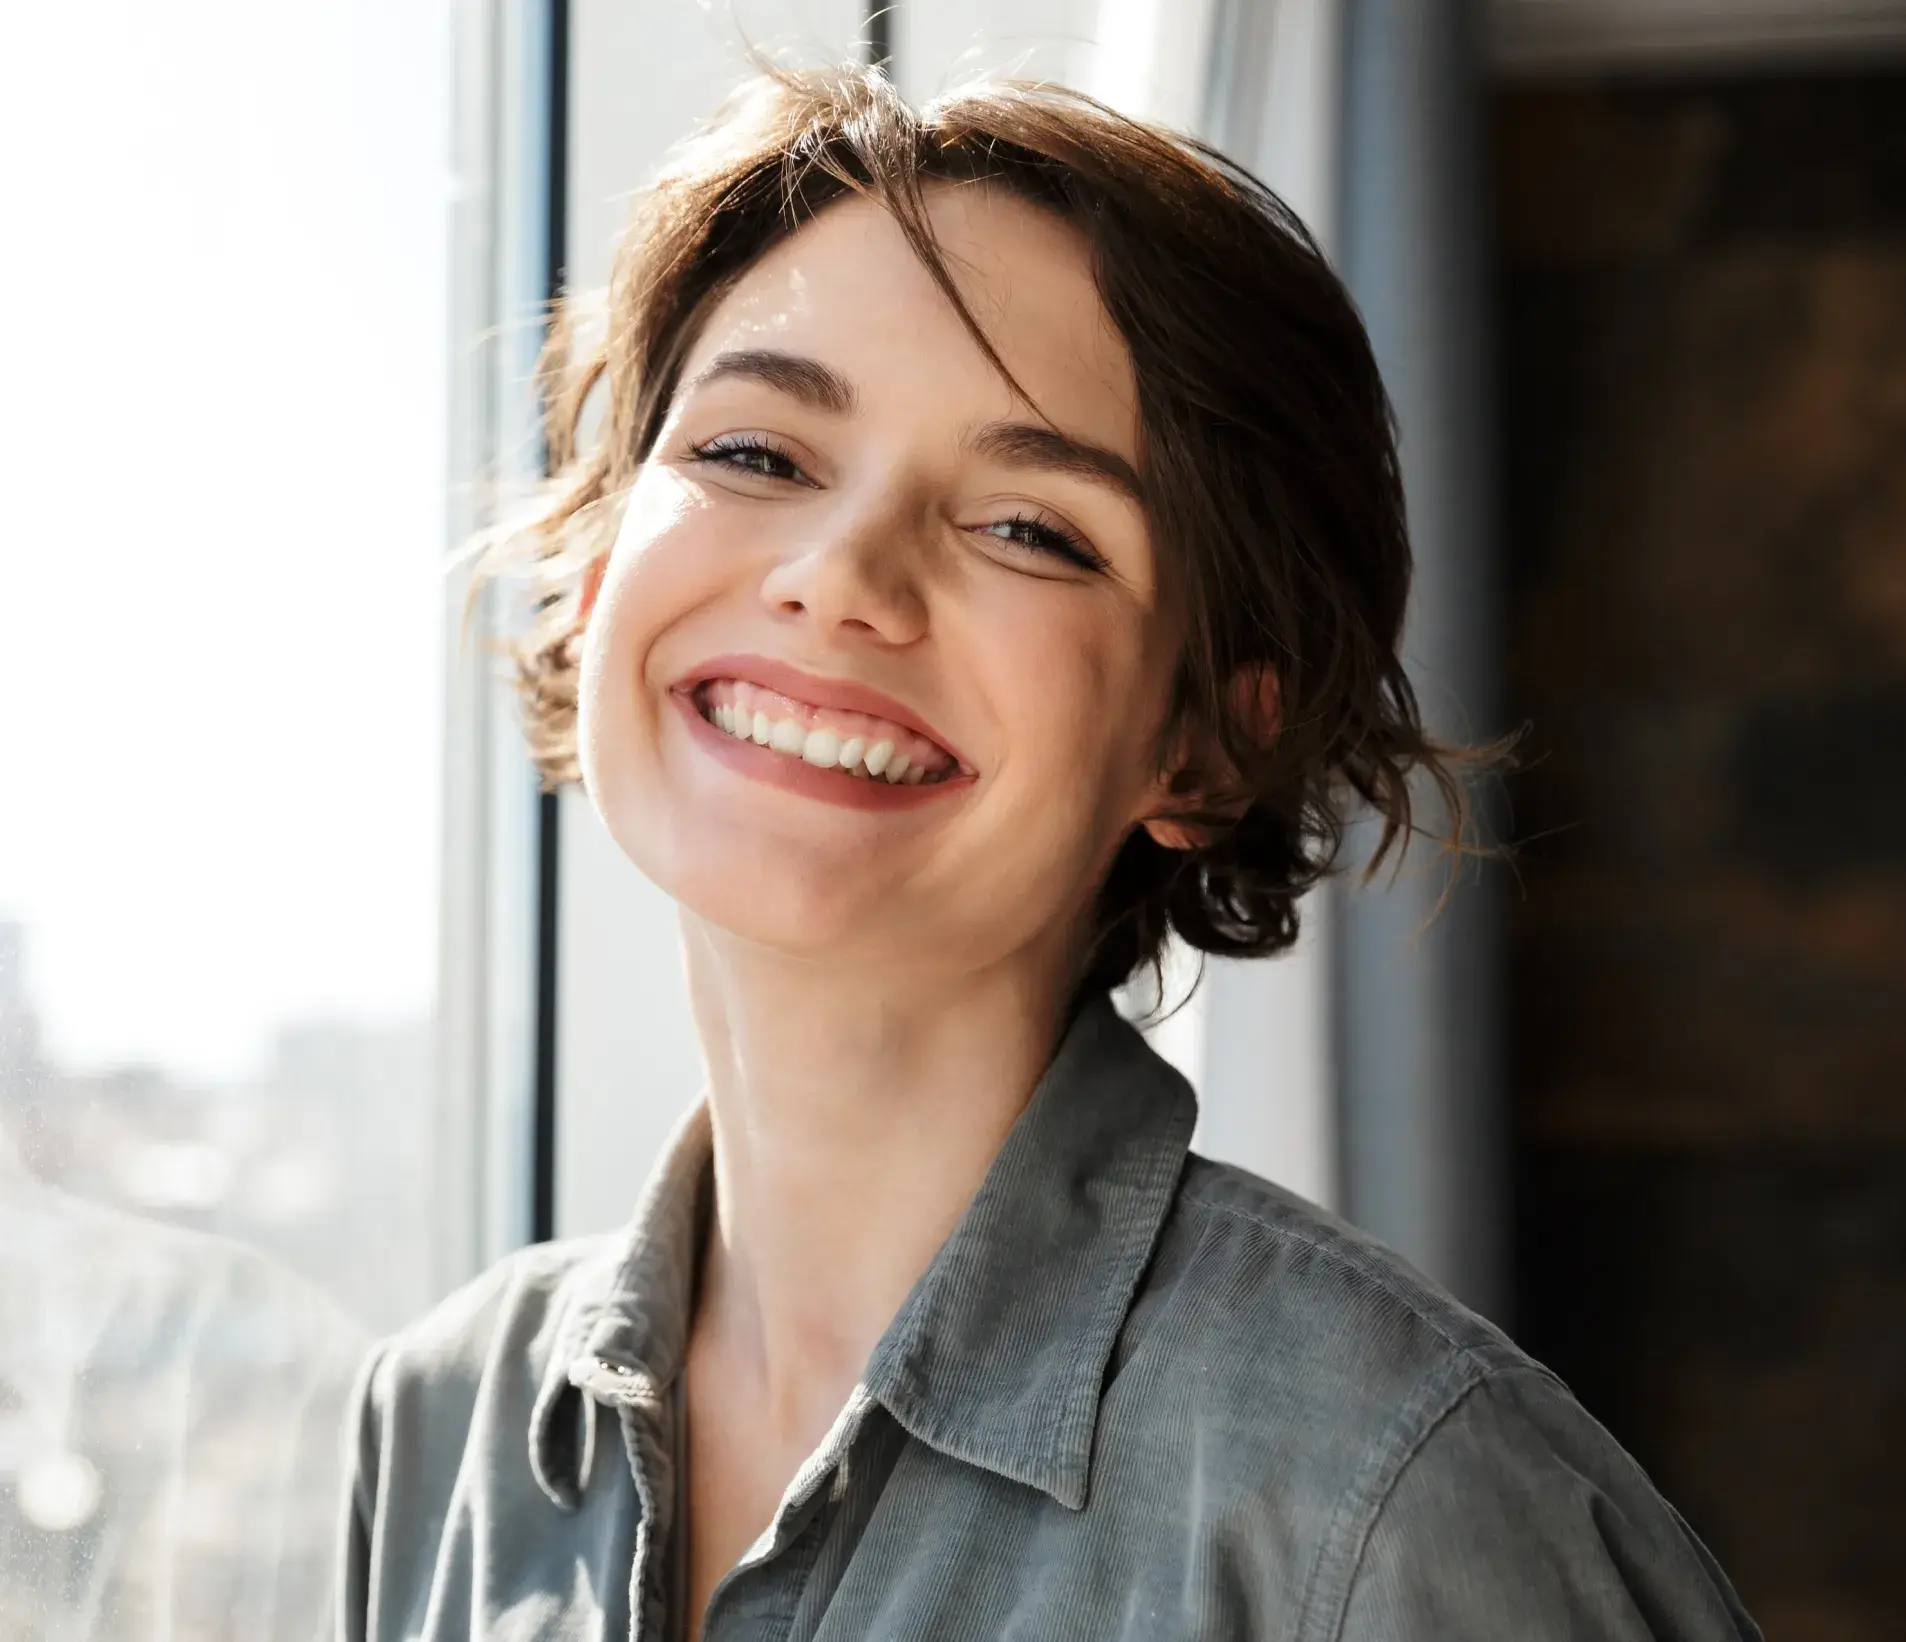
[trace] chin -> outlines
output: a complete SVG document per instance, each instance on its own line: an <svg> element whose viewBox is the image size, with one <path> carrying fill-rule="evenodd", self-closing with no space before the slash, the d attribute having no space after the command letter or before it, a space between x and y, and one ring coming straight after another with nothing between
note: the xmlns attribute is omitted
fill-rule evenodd
<svg viewBox="0 0 1906 1642"><path fill-rule="evenodd" d="M592 792L598 813L623 855L690 916L754 944L808 957L858 950L894 932L896 910L904 899L894 875L870 871L867 859L831 837L793 838L748 824L743 816L711 817L699 809L660 814L648 795L619 803Z"/></svg>
<svg viewBox="0 0 1906 1642"><path fill-rule="evenodd" d="M692 917L748 943L790 955L816 960L848 954L878 944L887 920L861 896L846 896L819 883L809 887L769 870L741 876L717 872L689 871L659 885Z"/></svg>

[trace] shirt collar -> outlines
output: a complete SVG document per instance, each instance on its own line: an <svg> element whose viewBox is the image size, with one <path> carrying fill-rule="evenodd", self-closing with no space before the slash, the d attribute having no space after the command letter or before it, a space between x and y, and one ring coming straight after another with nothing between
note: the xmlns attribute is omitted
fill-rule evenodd
<svg viewBox="0 0 1906 1642"><path fill-rule="evenodd" d="M546 1495L564 1509L575 1509L588 1482L596 1442L595 1405L622 1407L662 1401L685 1355L706 1196L711 1184L712 1134L706 1102L697 1101L672 1132L643 1190L626 1238L603 1257L586 1260L575 1270L558 1312L553 1346L531 1411L530 1456L533 1474Z"/></svg>
<svg viewBox="0 0 1906 1642"><path fill-rule="evenodd" d="M1044 1491L1073 1510L1086 1501L1094 1430L1106 1368L1175 1193L1197 1114L1191 1088L1101 996L1085 1002L966 1211L877 1344L863 1373L863 1385L911 1435L948 1455ZM685 1347L711 1141L706 1109L699 1104L679 1125L646 1188L619 1263L572 1312L539 1397L531 1444L538 1477L553 1497L572 1503L562 1433L576 1429L557 1412L572 1385L596 1401L619 1404L659 1397L675 1378Z"/></svg>
<svg viewBox="0 0 1906 1642"><path fill-rule="evenodd" d="M1074 1510L1086 1501L1092 1442L1106 1368L1178 1185L1195 1121L1197 1104L1188 1085L1101 996L1081 1008L1026 1110L1009 1134L972 1203L874 1350L863 1378L869 1389L911 1434L938 1450L1040 1489Z"/></svg>

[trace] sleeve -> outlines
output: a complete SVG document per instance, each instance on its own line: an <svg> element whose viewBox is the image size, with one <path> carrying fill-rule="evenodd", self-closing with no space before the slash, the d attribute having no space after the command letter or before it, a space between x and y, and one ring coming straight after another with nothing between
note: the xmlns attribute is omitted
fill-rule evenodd
<svg viewBox="0 0 1906 1642"><path fill-rule="evenodd" d="M377 1635L371 1618L380 1516L378 1509L382 1423L378 1406L377 1388L384 1352L381 1346L369 1352L357 1374L342 1421L343 1481L334 1591L337 1642L369 1642Z"/></svg>
<svg viewBox="0 0 1906 1642"><path fill-rule="evenodd" d="M1346 1589L1337 1642L1469 1642L1490 1637L1545 1642L1757 1642L1760 1636L1716 1562L1635 1463L1559 1384L1535 1371L1517 1370L1474 1382L1430 1427L1375 1505Z"/></svg>

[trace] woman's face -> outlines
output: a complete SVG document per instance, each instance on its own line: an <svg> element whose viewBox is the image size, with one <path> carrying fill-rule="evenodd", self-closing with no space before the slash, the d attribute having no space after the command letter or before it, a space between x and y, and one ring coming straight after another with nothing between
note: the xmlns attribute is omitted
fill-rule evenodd
<svg viewBox="0 0 1906 1642"><path fill-rule="evenodd" d="M609 830L634 864L694 914L745 939L808 956L956 975L1042 951L1067 960L1118 845L1161 805L1157 753L1176 645L1138 496L1139 424L1131 362L1095 288L1085 246L1065 224L986 188L939 188L930 195L931 218L957 283L995 348L1038 407L1020 400L975 343L884 209L859 199L834 205L762 259L716 308L688 358L666 423L635 484L585 635L580 704L581 759L588 789Z"/></svg>

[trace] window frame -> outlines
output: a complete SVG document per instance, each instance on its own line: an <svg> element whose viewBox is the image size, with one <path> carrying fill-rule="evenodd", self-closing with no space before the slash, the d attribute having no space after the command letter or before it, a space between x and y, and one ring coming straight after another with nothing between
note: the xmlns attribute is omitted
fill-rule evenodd
<svg viewBox="0 0 1906 1642"><path fill-rule="evenodd" d="M553 1117L554 898L558 879L550 811L527 755L497 642L525 616L521 593L494 583L473 592L473 564L464 547L541 469L541 445L531 377L564 258L568 7L565 0L464 0L453 16L448 411L449 541L442 616L445 625L444 788L437 1062L444 1181L437 1210L436 1287L446 1291L549 1230L548 1133Z"/></svg>

